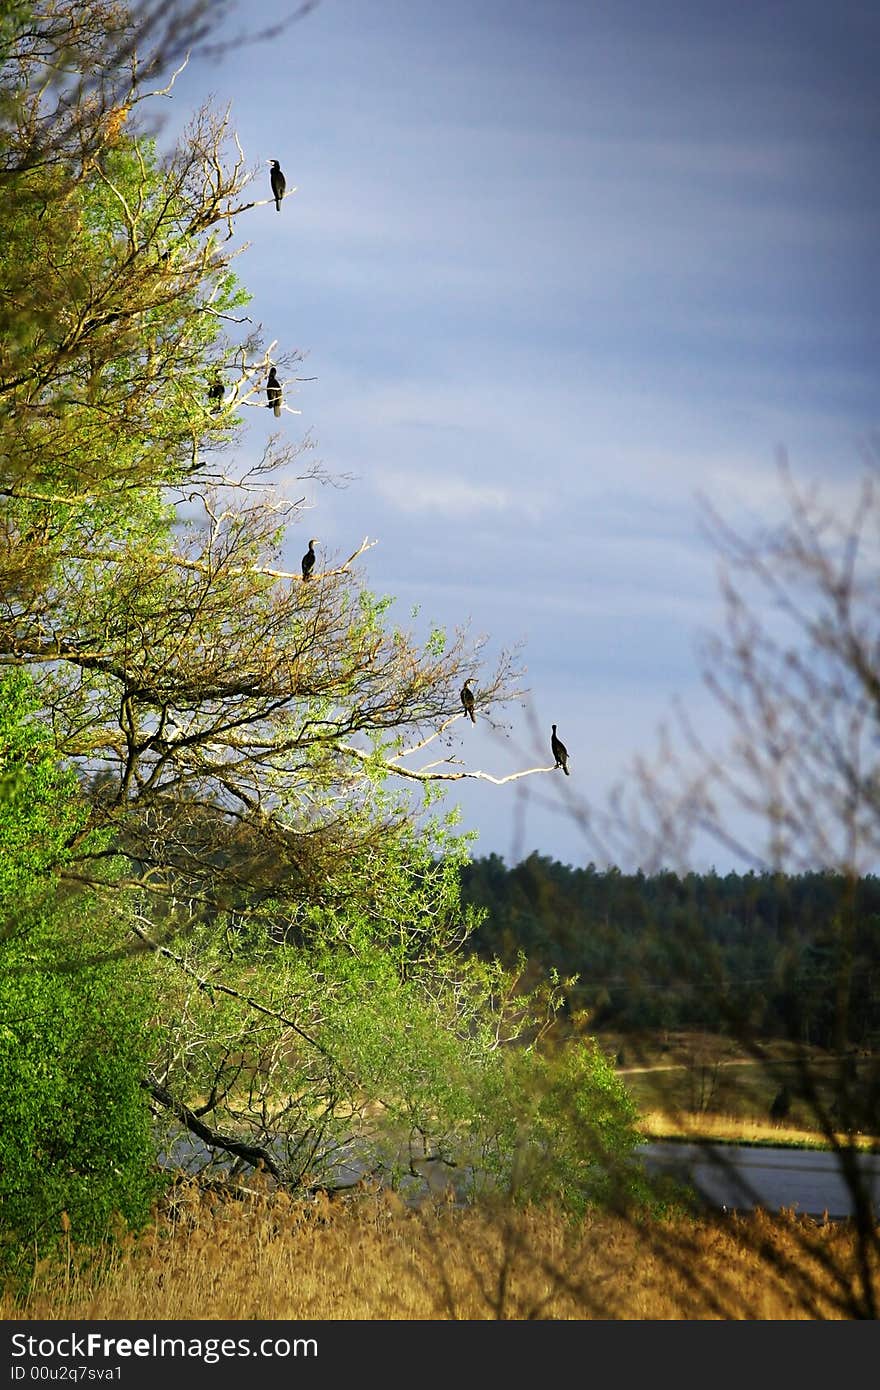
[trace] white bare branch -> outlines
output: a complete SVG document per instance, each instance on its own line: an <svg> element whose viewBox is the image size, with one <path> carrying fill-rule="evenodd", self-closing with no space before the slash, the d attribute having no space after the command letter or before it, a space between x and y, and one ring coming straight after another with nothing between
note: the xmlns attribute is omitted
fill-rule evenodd
<svg viewBox="0 0 880 1390"><path fill-rule="evenodd" d="M557 770L555 765L551 765L524 769L499 777L479 769L463 769L459 771L439 772L432 770L443 763L428 764L419 769L411 769L401 766L397 760L403 753L393 758L380 760L388 771L405 778L422 782L468 780L484 780L496 785L502 785L521 778L541 773L550 773ZM364 763L376 764L375 754L341 742L336 745L341 750ZM464 715L454 715L454 719L462 718ZM442 760L451 763L452 759Z"/></svg>

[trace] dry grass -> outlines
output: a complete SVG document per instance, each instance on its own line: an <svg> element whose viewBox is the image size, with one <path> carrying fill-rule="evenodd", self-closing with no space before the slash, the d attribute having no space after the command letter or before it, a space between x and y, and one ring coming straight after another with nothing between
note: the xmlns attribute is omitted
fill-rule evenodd
<svg viewBox="0 0 880 1390"><path fill-rule="evenodd" d="M718 1035L684 1031L667 1033L664 1037L602 1034L601 1044L612 1063L623 1049L626 1061L616 1069L641 1114L640 1130L648 1137L675 1137L820 1146L827 1144L817 1121L817 1103L830 1113L838 1096L840 1059L822 1049L773 1039L761 1044L766 1061L757 1061L732 1039ZM783 1123L770 1119L770 1106L783 1081L790 1089L790 1109ZM808 1064L817 1095L808 1101L801 1093L801 1067ZM853 1059L858 1075L865 1079L874 1063L866 1054ZM880 1137L863 1134L854 1141L867 1149L880 1142Z"/></svg>
<svg viewBox="0 0 880 1390"><path fill-rule="evenodd" d="M652 1319L843 1319L855 1316L847 1299L858 1286L856 1243L849 1227L759 1213L749 1217L631 1223L621 1217L594 1215L575 1227L547 1211L458 1209L445 1203L411 1211L392 1193L368 1193L335 1202L297 1203L281 1192L252 1190L235 1199L190 1185L178 1188L174 1202L139 1239L129 1238L98 1268L76 1272L76 1262L41 1266L24 1301L0 1298L0 1317L7 1320L245 1320ZM875 1244L871 1275L875 1296L880 1294Z"/></svg>
<svg viewBox="0 0 880 1390"><path fill-rule="evenodd" d="M638 1129L647 1138L670 1138L690 1140L710 1140L742 1144L766 1144L811 1147L824 1146L824 1139L815 1130L732 1115L712 1114L689 1115L685 1113L670 1114L664 1111L647 1111L640 1114ZM867 1151L875 1150L879 1141L874 1136L866 1135L852 1136L841 1134L837 1136L841 1144L852 1144Z"/></svg>

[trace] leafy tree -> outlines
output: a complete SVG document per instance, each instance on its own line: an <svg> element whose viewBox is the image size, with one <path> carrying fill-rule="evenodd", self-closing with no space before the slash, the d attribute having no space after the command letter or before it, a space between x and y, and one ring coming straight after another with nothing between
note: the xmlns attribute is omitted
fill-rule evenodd
<svg viewBox="0 0 880 1390"><path fill-rule="evenodd" d="M35 702L32 684L21 671L0 679L0 770L6 791L0 803L0 1107L0 1271L18 1271L61 1239L63 1221L76 1239L87 1242L103 1234L115 1213L132 1225L143 1220L154 1191L154 1151L149 1114L140 1082L148 1057L146 1024L148 999L127 965L93 959L101 951L102 929L89 896L59 893L55 873L87 814L73 776L59 769L45 729L33 718Z"/></svg>
<svg viewBox="0 0 880 1390"><path fill-rule="evenodd" d="M164 1147L203 1166L215 1160L262 1164L288 1182L307 1183L384 1115L405 1141L416 1132L450 1156L478 1121L478 1078L516 1038L527 1048L544 1022L548 1002L517 992L516 978L459 954L473 922L458 904L455 875L462 853L447 832L418 831L406 787L423 787L428 805L443 781L490 774L464 767L450 751L463 680L481 670L484 642L463 631L418 637L392 623L389 600L369 593L356 567L370 538L339 558L324 554L309 579L283 568L282 547L304 504L280 497L271 479L307 448L271 437L256 469L237 469L233 455L250 408L262 409L269 362L285 373L282 432L294 416L297 354L267 343L242 312L248 297L231 271L241 219L254 224L271 199L246 200L251 174L224 117L203 109L175 148L163 154L144 128L144 110L173 86L167 70L186 37L204 39L210 8L202 4L82 7L74 0L44 0L9 13L0 51L0 272L5 290L0 328L0 663L31 672L41 727L56 763L75 771L88 795L52 869L59 888L80 886L100 905L102 931L88 927L88 950L146 952L157 998L143 1088L166 1125ZM477 701L485 717L518 690L516 664L508 654L478 679Z"/></svg>
<svg viewBox="0 0 880 1390"><path fill-rule="evenodd" d="M202 1097L197 1116L168 1108L164 1141L181 1165L199 1172L234 1155L236 1168L261 1162L280 1180L296 1185L344 1186L368 1174L399 1183L449 1181L470 1196L488 1179L523 1194L597 1199L599 1167L616 1171L635 1142L632 1109L616 1080L608 1089L607 1064L599 1051L579 1047L575 1059L546 1060L538 1047L559 1011L560 984L554 977L530 990L524 980L524 960L512 971L462 952L478 918L461 904L458 870L466 845L436 821L429 835L410 833L380 855L370 851L334 881L335 900L285 913L282 904L270 901L243 923L191 932L183 945L162 948L160 958L172 964L162 1046L152 1068L154 1099L164 1105L165 1091ZM583 1114L595 1109L596 1129L584 1129ZM580 1145L578 1165L564 1157Z"/></svg>
<svg viewBox="0 0 880 1390"><path fill-rule="evenodd" d="M18 325L0 354L0 428L3 440L4 554L0 657L36 670L58 753L102 778L91 824L111 825L144 891L167 894L172 881L204 900L222 873L224 844L267 837L290 882L316 884L373 829L400 821L401 812L379 813L375 788L389 774L426 781L438 776L402 760L440 738L458 710L460 681L478 662L479 643L434 632L423 643L388 624L388 603L364 592L352 567L363 546L341 562L329 558L308 583L279 567L280 544L302 507L254 489L298 452L270 444L254 478L223 472L209 461L235 442L246 408L262 402L268 352L258 353L259 335L228 336L246 297L230 273L233 220L257 205L240 201L247 178L240 155L224 170L225 121L202 111L175 151L163 158L119 116L75 169L14 156L43 119L37 60L25 30L4 73L14 120L8 139L8 193L0 212L1 265ZM511 661L505 657L480 691L485 709L514 688ZM208 409L208 384L219 368L229 382L220 414ZM81 876L99 878L100 865L84 847L75 858ZM130 112L144 96L136 76L118 112ZM24 294L36 259L45 268L32 295ZM348 813L349 806L373 807L372 821Z"/></svg>

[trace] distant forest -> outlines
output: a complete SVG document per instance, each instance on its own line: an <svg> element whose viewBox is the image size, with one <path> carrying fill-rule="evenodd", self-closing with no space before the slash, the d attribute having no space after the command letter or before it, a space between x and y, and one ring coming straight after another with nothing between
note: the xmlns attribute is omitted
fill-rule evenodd
<svg viewBox="0 0 880 1390"><path fill-rule="evenodd" d="M590 1030L748 1030L755 1035L786 1038L830 1048L878 1048L880 1044L880 878L852 880L826 871L790 876L778 874L626 874L616 869L574 868L535 853L512 868L494 853L463 867L463 900L488 911L469 943L476 952L513 964L521 952L527 960L529 977L579 977L566 991L567 1012L588 1011Z"/></svg>

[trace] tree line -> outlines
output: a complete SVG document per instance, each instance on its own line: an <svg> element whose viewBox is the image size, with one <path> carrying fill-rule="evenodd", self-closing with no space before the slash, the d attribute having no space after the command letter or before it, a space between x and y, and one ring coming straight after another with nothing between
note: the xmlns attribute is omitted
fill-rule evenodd
<svg viewBox="0 0 880 1390"><path fill-rule="evenodd" d="M463 899L485 913L470 942L479 953L513 963L523 953L536 976L564 978L568 1011L587 1011L590 1028L631 1031L680 1029L741 1030L827 1048L876 1048L880 1039L880 879L871 875L856 879L831 871L785 874L777 872L625 873L617 868L571 867L535 852L511 868L497 855L478 858L462 868Z"/></svg>

